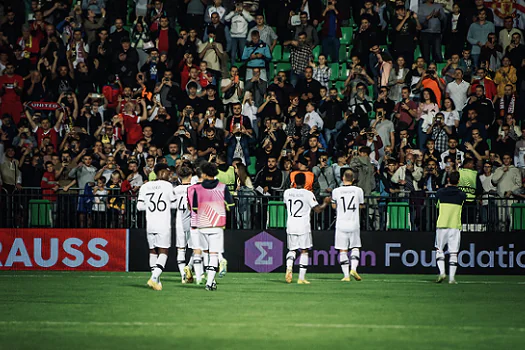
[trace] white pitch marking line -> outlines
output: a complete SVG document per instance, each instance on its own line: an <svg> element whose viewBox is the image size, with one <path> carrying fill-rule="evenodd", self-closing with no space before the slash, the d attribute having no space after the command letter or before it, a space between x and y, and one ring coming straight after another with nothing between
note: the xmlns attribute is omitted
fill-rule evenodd
<svg viewBox="0 0 525 350"><path fill-rule="evenodd" d="M304 323L282 324L271 323L271 326L276 327L313 328L338 329L350 329L354 328L367 329L406 329L410 330L415 329L450 329L470 331L486 331L491 330L501 332L501 331L514 332L525 332L525 328L521 327L466 326L461 326L419 325L372 324L318 324ZM151 322L104 322L90 321L86 322L72 321L0 321L0 325L5 326L25 326L30 325L53 326L69 326L73 327L84 326L106 327L110 326L123 327L141 327L145 326L164 327L191 326L200 326L204 324L198 323L193 324L189 323ZM209 323L205 325L214 326L249 327L269 327L268 323L259 325L251 323Z"/></svg>

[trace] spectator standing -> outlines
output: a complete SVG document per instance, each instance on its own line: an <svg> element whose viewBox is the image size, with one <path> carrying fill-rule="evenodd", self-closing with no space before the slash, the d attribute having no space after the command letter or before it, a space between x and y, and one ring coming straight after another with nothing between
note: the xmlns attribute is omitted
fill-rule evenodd
<svg viewBox="0 0 525 350"><path fill-rule="evenodd" d="M499 230L503 231L506 229L508 222L512 217L511 210L511 206L514 202L513 200L509 199L514 191L518 190L522 185L521 171L512 164L512 156L509 152L502 156L503 165L495 170L492 179L492 184L497 187L497 194L502 198L506 199L500 202L499 201L498 212Z"/></svg>
<svg viewBox="0 0 525 350"><path fill-rule="evenodd" d="M253 68L259 68L260 74L260 78L265 81L269 80L268 79L266 64L270 62L272 58L270 49L267 43L261 40L260 41L260 36L258 31L254 30L255 31L251 31L251 41L247 42L244 48L242 56L242 60L246 63L246 80L250 80L253 76Z"/></svg>
<svg viewBox="0 0 525 350"><path fill-rule="evenodd" d="M472 45L472 51L471 53L473 61L475 67L480 67L479 62L480 55L482 47L486 45L488 36L491 33L495 33L495 27L493 23L487 21L487 9L481 9L477 15L478 20L476 23L472 23L468 31L467 38L468 42Z"/></svg>
<svg viewBox="0 0 525 350"><path fill-rule="evenodd" d="M274 47L276 46L278 37L276 33L274 32L273 28L265 24L265 19L263 14L260 12L255 15L256 26L250 29L247 36L247 40L250 40L252 37L252 32L257 31L259 32L260 40L265 43L269 46L270 52L273 52Z"/></svg>
<svg viewBox="0 0 525 350"><path fill-rule="evenodd" d="M231 22L230 32L231 36L231 44L230 59L232 67L235 63L237 58L237 55L241 56L243 52L246 43L246 39L248 31L248 25L253 19L249 12L243 9L242 1L236 3L234 12L233 10L224 17L227 22Z"/></svg>
<svg viewBox="0 0 525 350"><path fill-rule="evenodd" d="M306 42L306 38L307 36L305 32L298 33L298 40L285 41L283 45L286 46L290 46L291 55L290 53L291 71L291 76L290 83L295 87L300 79L304 76L305 71L309 64L312 57L312 48Z"/></svg>
<svg viewBox="0 0 525 350"><path fill-rule="evenodd" d="M23 79L20 75L15 74L15 65L12 63L7 63L3 74L0 78L0 93L2 101L0 105L0 114L2 115L6 114L10 115L14 122L18 124L23 113L23 109L21 99L24 84Z"/></svg>
<svg viewBox="0 0 525 350"><path fill-rule="evenodd" d="M512 42L506 47L505 54L511 61L513 67L518 68L522 66L522 60L525 55L525 46L523 43L523 39L521 33L514 33L512 36Z"/></svg>
<svg viewBox="0 0 525 350"><path fill-rule="evenodd" d="M341 16L337 8L336 9L337 1L335 0L330 0L321 14L324 19L321 31L322 35L322 51L326 58L330 57L331 62L338 62L339 58L340 38L342 37L341 26Z"/></svg>
<svg viewBox="0 0 525 350"><path fill-rule="evenodd" d="M426 62L431 62L430 55L432 52L432 61L439 63L443 62L441 51L442 34L444 29L443 24L445 23L446 17L442 5L434 3L434 0L426 0L424 4L420 4L418 11L419 22L421 23L422 27L420 39L422 56Z"/></svg>

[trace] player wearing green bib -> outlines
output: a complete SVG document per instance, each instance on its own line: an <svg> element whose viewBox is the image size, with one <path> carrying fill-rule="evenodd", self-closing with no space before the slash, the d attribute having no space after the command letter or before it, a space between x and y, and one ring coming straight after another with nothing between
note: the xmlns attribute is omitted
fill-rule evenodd
<svg viewBox="0 0 525 350"><path fill-rule="evenodd" d="M437 191L436 196L439 213L437 223L436 238L435 243L437 264L439 269L439 275L436 282L441 283L446 279L444 248L447 244L449 253L449 284L456 284L455 277L457 266L462 224L461 217L463 204L467 197L465 193L458 188L458 184L460 181L460 173L455 171L450 174L448 186Z"/></svg>

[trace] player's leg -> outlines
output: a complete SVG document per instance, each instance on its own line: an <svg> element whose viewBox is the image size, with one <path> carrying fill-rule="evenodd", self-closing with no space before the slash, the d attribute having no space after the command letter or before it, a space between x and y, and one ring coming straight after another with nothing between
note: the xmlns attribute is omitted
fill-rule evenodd
<svg viewBox="0 0 525 350"><path fill-rule="evenodd" d="M437 228L436 231L436 238L435 242L436 254L436 260L439 271L439 275L436 281L437 283L441 283L442 281L446 279L445 268L445 262L444 247L447 241L447 234L446 229Z"/></svg>
<svg viewBox="0 0 525 350"><path fill-rule="evenodd" d="M334 242L335 248L339 250L339 260L344 277L343 277L342 281L346 282L350 281L349 264L348 249L350 245L349 236L340 230L336 229L335 232L335 238Z"/></svg>
<svg viewBox="0 0 525 350"><path fill-rule="evenodd" d="M289 250L286 256L286 270L285 279L287 283L291 283L292 282L293 274L293 265L295 261L296 257L296 251L298 248L298 242L297 244L298 235L293 235L287 234L287 245Z"/></svg>
<svg viewBox="0 0 525 350"><path fill-rule="evenodd" d="M207 232L208 239L209 259L209 265L207 269L207 277L206 290L212 291L217 289L215 279L216 274L218 270L219 260L219 253L223 252L224 246L224 238L223 229L216 228L212 231L216 232Z"/></svg>
<svg viewBox="0 0 525 350"><path fill-rule="evenodd" d="M149 265L152 273L156 265L156 261L158 257L158 254L155 248L151 249L150 248L149 259Z"/></svg>
<svg viewBox="0 0 525 350"><path fill-rule="evenodd" d="M348 250L345 250L341 249L339 255L339 260L344 277L343 277L342 281L346 282L350 281L350 276L349 271L350 271L349 267L349 263Z"/></svg>
<svg viewBox="0 0 525 350"><path fill-rule="evenodd" d="M224 258L223 253L219 252L219 277L221 278L225 276L227 272L227 260Z"/></svg>
<svg viewBox="0 0 525 350"><path fill-rule="evenodd" d="M186 254L186 248L177 247L177 264L181 275L182 283L186 283L185 273L184 269L186 266L186 260L185 262Z"/></svg>
<svg viewBox="0 0 525 350"><path fill-rule="evenodd" d="M450 254L449 259L449 284L456 284L455 276L456 274L458 259L458 255L460 243L460 238L461 234L460 230L456 229L448 229L449 233L449 239L448 246Z"/></svg>
<svg viewBox="0 0 525 350"><path fill-rule="evenodd" d="M202 251L204 238L198 229L191 229L191 235L192 243L194 247L193 261L195 273L196 283L200 284L202 280L203 266ZM188 268L184 271L188 272Z"/></svg>
<svg viewBox="0 0 525 350"><path fill-rule="evenodd" d="M299 262L300 266L299 273L298 284L309 284L311 283L305 279L308 265L309 255L309 251L312 246L312 236L311 232L303 235L299 235L300 239L300 244L299 248L301 249L300 261Z"/></svg>
<svg viewBox="0 0 525 350"><path fill-rule="evenodd" d="M168 252L169 248L162 248L158 247L159 254L156 262L156 266L152 274L152 280L158 284L160 280L160 276L165 268L168 256Z"/></svg>
<svg viewBox="0 0 525 350"><path fill-rule="evenodd" d="M359 264L361 243L360 231L349 232L350 245L351 249L350 258L351 269L350 270L350 275L357 281L361 281L361 278L357 272L357 268Z"/></svg>

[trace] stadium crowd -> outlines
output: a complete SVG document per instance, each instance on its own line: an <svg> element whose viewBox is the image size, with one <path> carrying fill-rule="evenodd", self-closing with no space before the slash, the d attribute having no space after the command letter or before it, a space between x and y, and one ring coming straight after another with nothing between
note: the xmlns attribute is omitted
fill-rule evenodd
<svg viewBox="0 0 525 350"><path fill-rule="evenodd" d="M512 17L501 18L504 27L494 26L494 15L501 16L481 0L450 1L294 0L172 0L84 0L76 2L69 0L5 1L0 29L0 172L2 191L10 194L40 188L44 199L60 202L60 194L81 192L96 198L88 211L125 210L117 195L136 195L141 185L155 178L155 165L163 162L174 168L183 161L196 163L200 160L216 162L220 170L219 179L240 195L278 195L292 184L296 172L307 173L307 187L322 199L341 183L341 169L351 168L366 196L401 197L414 204L446 185L449 172L462 168L462 186L471 202L486 205L489 198L504 198L506 205L525 199L525 50L523 34ZM492 219L509 220L509 211L494 208ZM475 214L486 222L492 213L482 210Z"/></svg>

